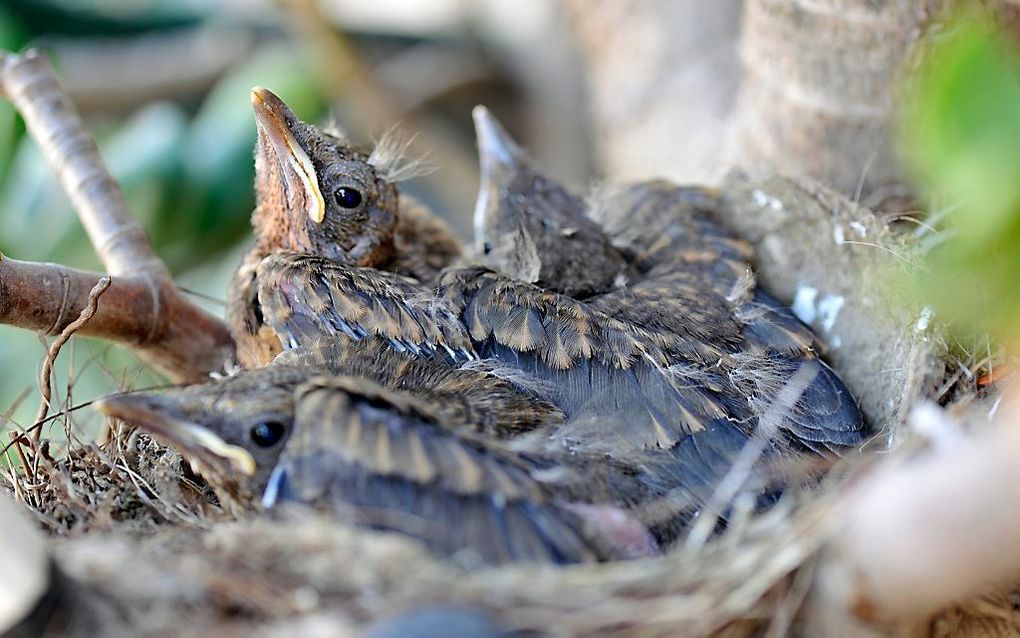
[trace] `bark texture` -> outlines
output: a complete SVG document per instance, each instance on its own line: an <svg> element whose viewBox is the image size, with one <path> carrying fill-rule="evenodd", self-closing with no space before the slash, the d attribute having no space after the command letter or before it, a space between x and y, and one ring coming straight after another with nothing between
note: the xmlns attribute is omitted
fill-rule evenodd
<svg viewBox="0 0 1020 638"><path fill-rule="evenodd" d="M936 386L944 379L947 347L933 323L930 309L905 305L893 288L883 288L879 282L901 280L905 271L920 261L922 255L909 238L891 231L886 222L867 209L817 182L777 177L759 180L735 173L727 178L723 191L725 204L719 214L730 227L756 245L756 273L764 288L790 304L828 346L824 357L839 371L870 422L892 434L915 402L935 394Z"/></svg>
<svg viewBox="0 0 1020 638"><path fill-rule="evenodd" d="M924 26L949 0L725 0L714 2L655 0L636 2L563 0L578 44L586 60L600 155L606 175L622 180L664 176L680 182L718 183L731 166L759 174L778 172L809 177L852 195L862 180L864 193L902 178L889 134L898 76Z"/></svg>
<svg viewBox="0 0 1020 638"><path fill-rule="evenodd" d="M80 116L63 91L49 62L35 50L20 55L0 54L0 92L15 105L76 210L98 256L114 279L111 287L99 302L98 312L82 331L130 346L174 380L195 381L220 368L232 357L233 344L223 322L196 307L176 288L164 263L153 252L147 234L129 210L118 185L112 178ZM88 306L88 297L101 275L72 270L51 264L30 264L0 257L0 321L47 334L58 334Z"/></svg>
<svg viewBox="0 0 1020 638"><path fill-rule="evenodd" d="M747 0L741 47L743 78L732 121L732 155L735 164L756 171L768 170L810 176L845 193L854 193L861 183L864 191L902 180L890 131L894 110L894 98L901 71L923 27L946 2L939 0Z"/></svg>
<svg viewBox="0 0 1020 638"><path fill-rule="evenodd" d="M717 183L726 170L722 155L727 116L734 102L739 78L737 44L742 0L649 0L645 1L587 0L563 0L567 17L586 66L592 105L595 141L604 172L614 179L642 179L659 175L684 182Z"/></svg>

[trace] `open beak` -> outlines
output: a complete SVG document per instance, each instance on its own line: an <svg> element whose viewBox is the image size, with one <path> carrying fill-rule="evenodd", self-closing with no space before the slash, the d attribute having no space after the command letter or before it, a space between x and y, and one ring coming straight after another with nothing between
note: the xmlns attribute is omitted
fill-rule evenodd
<svg viewBox="0 0 1020 638"><path fill-rule="evenodd" d="M325 203L318 185L318 180L312 161L296 139L291 128L298 120L288 106L275 94L263 87L255 87L251 92L251 101L260 137L265 139L279 164L284 188L290 204L296 208L303 208L305 213L316 223L321 223L325 216ZM258 152L263 153L268 151L260 143Z"/></svg>
<svg viewBox="0 0 1020 638"><path fill-rule="evenodd" d="M243 448L228 443L205 427L173 416L174 407L157 395L124 393L99 399L92 405L101 413L140 426L154 434L178 446L187 453L225 464L231 469L246 476L254 475L257 465L251 454Z"/></svg>

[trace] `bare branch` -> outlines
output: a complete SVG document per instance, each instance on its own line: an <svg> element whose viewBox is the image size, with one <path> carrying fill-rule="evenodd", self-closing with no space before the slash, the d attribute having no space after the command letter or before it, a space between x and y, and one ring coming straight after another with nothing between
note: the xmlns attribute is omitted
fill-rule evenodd
<svg viewBox="0 0 1020 638"><path fill-rule="evenodd" d="M92 318L80 333L105 338L128 346L176 380L198 380L210 371L221 369L231 355L233 344L223 323L195 306L173 285L168 269L153 251L146 232L130 212L120 190L98 152L97 145L61 87L50 63L36 50L19 55L0 53L0 91L16 106L79 215L96 253L114 279ZM88 292L99 282L100 275L47 264L33 264L0 258L0 322L48 334L58 334L88 306Z"/></svg>
<svg viewBox="0 0 1020 638"><path fill-rule="evenodd" d="M130 212L118 184L114 181L98 151L96 144L73 105L66 96L48 60L39 51L31 50L21 55L3 55L0 59L2 71L2 91L22 115L29 131L37 142L78 214L102 263L111 275L134 275L142 272L166 276L166 268L153 252L146 233Z"/></svg>
<svg viewBox="0 0 1020 638"><path fill-rule="evenodd" d="M78 334L111 340L134 350L147 361L160 368L175 380L198 380L210 371L220 369L230 354L230 339L223 324L183 298L170 282L156 283L142 277L116 277L104 294L93 318L81 327ZM90 292L104 275L71 269L58 265L18 261L0 256L0 322L45 334L59 334L88 307Z"/></svg>

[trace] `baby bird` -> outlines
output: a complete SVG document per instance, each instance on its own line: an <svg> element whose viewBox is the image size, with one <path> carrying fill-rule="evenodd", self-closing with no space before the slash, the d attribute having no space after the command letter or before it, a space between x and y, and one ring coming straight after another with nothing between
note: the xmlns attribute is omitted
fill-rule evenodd
<svg viewBox="0 0 1020 638"><path fill-rule="evenodd" d="M300 121L281 99L267 89L258 87L250 93L259 135L255 150L256 178L256 206L252 219L256 239L230 284L227 319L238 347L238 359L244 366L265 365L281 348L275 333L266 327L257 296L258 265L268 256L284 252L317 254L335 262L389 271L427 282L461 253L460 246L445 224L411 199L399 193L394 180L399 174L400 161L389 144L380 144L374 152L367 154L338 135Z"/></svg>
<svg viewBox="0 0 1020 638"><path fill-rule="evenodd" d="M474 216L476 250L487 263L498 265L500 270L517 280L538 285L579 299L609 290L625 279L629 269L628 259L612 243L601 227L586 216L586 202L534 169L525 154L484 106L476 106L473 112L479 151L481 180Z"/></svg>
<svg viewBox="0 0 1020 638"><path fill-rule="evenodd" d="M733 237L710 216L718 198L705 189L682 189L661 181L629 185L595 202L607 231L587 215L590 206L562 186L539 174L525 154L482 106L474 112L479 139L483 180L474 218L486 263L501 274L447 273L443 280L455 305L469 311L468 327L476 341L483 337L521 362L528 372L540 378L568 375L575 367L593 379L586 350L644 356L632 364L618 356L618 367L631 369L631 374L612 373L613 383L599 393L627 392L635 405L657 406L663 396L677 408L652 415L641 430L654 434L664 422L667 430L696 432L717 418L726 418L750 434L758 417L798 370L807 381L798 401L784 416L779 429L794 446L827 453L862 444L868 432L852 397L833 372L813 355L814 335L786 309L756 287L747 261L754 256L748 244ZM655 381L648 367L667 370L675 385L661 390L651 381L631 387L618 382L630 376ZM605 339L599 345L590 324L612 325L611 317L633 340ZM576 264L572 269L545 267L546 262ZM537 288L506 281L506 274L515 281L533 282ZM585 273L589 262L598 277ZM572 407L562 402L558 404L570 415ZM550 325L558 328L554 339L550 334Z"/></svg>
<svg viewBox="0 0 1020 638"><path fill-rule="evenodd" d="M443 369L440 364L394 353L365 339L359 345L339 344L337 352L354 352L336 368L349 371L382 368L384 385L362 377L319 374L308 362L334 361L327 353L295 354L288 360L201 385L158 392L129 393L107 397L96 405L101 412L143 427L175 443L219 479L233 479L227 486L238 498L274 509L286 503L310 504L367 527L398 532L419 539L439 554L468 556L490 565L519 561L555 563L589 562L653 553L656 545L642 525L618 508L568 503L543 477L569 471L547 457L524 454L479 431L511 432L557 415L555 410L537 398L529 416L511 414L510 407L523 407L519 389L484 372ZM361 362L389 355L404 359L403 366Z"/></svg>

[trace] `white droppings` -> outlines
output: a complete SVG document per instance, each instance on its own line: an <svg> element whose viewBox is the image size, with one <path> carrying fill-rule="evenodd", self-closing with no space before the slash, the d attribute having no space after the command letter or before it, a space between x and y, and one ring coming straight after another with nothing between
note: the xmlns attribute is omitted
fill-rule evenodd
<svg viewBox="0 0 1020 638"><path fill-rule="evenodd" d="M843 344L840 336L830 334L845 303L845 297L829 293L822 294L819 298L819 291L812 287L801 284L798 288L791 308L794 314L802 321L807 324L813 324L817 321L819 329L829 336L829 344L834 348L839 348Z"/></svg>
<svg viewBox="0 0 1020 638"><path fill-rule="evenodd" d="M802 321L807 324L812 324L816 316L815 301L819 291L811 286L799 285L791 308L794 314Z"/></svg>
<svg viewBox="0 0 1020 638"><path fill-rule="evenodd" d="M837 224L833 228L833 239L836 245L842 245L845 240L844 229L842 225Z"/></svg>
<svg viewBox="0 0 1020 638"><path fill-rule="evenodd" d="M752 196L756 205L762 208L768 207L774 210L779 211L783 210L783 205L780 200L758 189L757 189L752 192Z"/></svg>
<svg viewBox="0 0 1020 638"><path fill-rule="evenodd" d="M827 333L831 331L841 310L845 303L845 299L842 295L826 294L819 300L817 307L818 309L818 314L821 321L822 329Z"/></svg>
<svg viewBox="0 0 1020 638"><path fill-rule="evenodd" d="M925 306L921 311L920 315L915 325L915 332L924 332L929 326L934 313L933 308L929 306Z"/></svg>
<svg viewBox="0 0 1020 638"><path fill-rule="evenodd" d="M862 238L867 237L867 227L862 223L858 221L851 221L850 225Z"/></svg>

